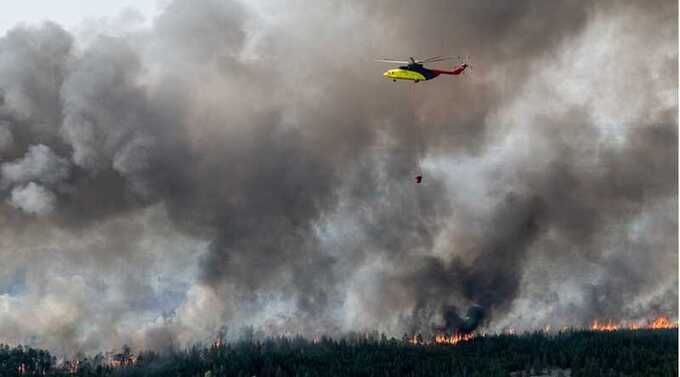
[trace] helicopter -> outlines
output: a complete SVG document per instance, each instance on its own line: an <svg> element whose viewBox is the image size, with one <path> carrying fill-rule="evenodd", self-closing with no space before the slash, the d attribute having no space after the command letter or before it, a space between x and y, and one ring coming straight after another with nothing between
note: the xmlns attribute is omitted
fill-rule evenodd
<svg viewBox="0 0 680 377"><path fill-rule="evenodd" d="M461 63L455 66L451 70L433 69L424 67L423 64L454 59L452 57L436 56L420 60L417 60L410 56L409 61L404 60L382 59L377 59L376 61L385 63L396 64L403 64L397 68L390 69L383 73L384 78L391 79L395 82L398 80L409 80L417 83L421 81L431 80L442 74L449 75L460 75L470 65L466 63Z"/></svg>

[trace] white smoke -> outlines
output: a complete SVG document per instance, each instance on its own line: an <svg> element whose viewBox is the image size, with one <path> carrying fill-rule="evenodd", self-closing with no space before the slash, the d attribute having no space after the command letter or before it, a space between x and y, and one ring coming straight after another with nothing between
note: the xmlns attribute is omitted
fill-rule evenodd
<svg viewBox="0 0 680 377"><path fill-rule="evenodd" d="M55 185L68 178L70 171L70 165L67 160L56 155L48 146L40 144L30 146L24 157L12 162L3 163L0 167L3 185L22 184L33 181L48 185Z"/></svg>
<svg viewBox="0 0 680 377"><path fill-rule="evenodd" d="M10 204L17 208L18 208L27 213L42 216L50 214L55 209L56 203L56 198L54 194L40 185L31 182L23 186L18 186L13 189L9 200Z"/></svg>

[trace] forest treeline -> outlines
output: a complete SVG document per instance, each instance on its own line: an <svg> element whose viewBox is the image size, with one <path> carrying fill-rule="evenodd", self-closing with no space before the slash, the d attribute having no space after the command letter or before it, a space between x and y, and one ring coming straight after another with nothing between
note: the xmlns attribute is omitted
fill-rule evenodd
<svg viewBox="0 0 680 377"><path fill-rule="evenodd" d="M665 329L607 332L569 331L552 334L539 332L517 335L497 335L480 337L455 345L429 344L417 345L376 334L349 336L338 340L323 338L312 341L302 338L274 338L262 340L243 340L226 344L196 345L184 350L161 353L146 351L133 354L128 348L116 354L116 367L101 354L69 363L57 363L57 359L47 351L28 347L0 345L0 376L37 376L60 377L72 376L153 377L210 377L233 376L238 377L351 376L381 377L406 376L449 377L500 376L507 377L512 372L553 368L570 369L573 377L625 377L678 376L678 329Z"/></svg>

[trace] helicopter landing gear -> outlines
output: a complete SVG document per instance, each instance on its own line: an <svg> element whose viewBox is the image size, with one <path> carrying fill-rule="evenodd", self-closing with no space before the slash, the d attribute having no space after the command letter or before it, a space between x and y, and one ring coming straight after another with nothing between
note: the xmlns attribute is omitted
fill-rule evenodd
<svg viewBox="0 0 680 377"><path fill-rule="evenodd" d="M393 82L397 82L397 80L395 79L393 79Z"/></svg>
<svg viewBox="0 0 680 377"><path fill-rule="evenodd" d="M414 80L414 83L417 83L421 80Z"/></svg>

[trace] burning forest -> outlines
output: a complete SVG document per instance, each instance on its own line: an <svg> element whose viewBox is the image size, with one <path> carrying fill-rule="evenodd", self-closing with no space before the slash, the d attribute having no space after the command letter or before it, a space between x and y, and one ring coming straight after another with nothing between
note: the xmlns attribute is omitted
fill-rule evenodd
<svg viewBox="0 0 680 377"><path fill-rule="evenodd" d="M443 375L458 377L475 376L511 376L557 372L578 377L608 376L613 372L624 376L645 375L677 375L677 325L662 321L650 324L648 329L638 328L634 330L623 328L616 331L596 331L572 329L554 333L536 332L529 334L489 334L437 337L431 342L412 341L408 339L402 342L373 334L357 335L338 340L327 337L315 338L309 341L301 337L291 338L283 337L225 342L220 338L208 347L194 346L185 350L176 350L169 354L142 352L135 356L127 348L118 353L99 354L92 359L82 358L55 364L48 352L26 348L0 347L0 374L4 375L60 377L119 376L139 376L158 377L170 375L191 376L237 376L241 375L280 376L314 375L321 376L357 376L371 374L424 376ZM650 328L659 325L672 328Z"/></svg>
<svg viewBox="0 0 680 377"><path fill-rule="evenodd" d="M594 320L590 326L581 327L569 326L564 326L554 329L550 326L529 331L527 333L534 333L539 332L548 335L563 332L576 332L587 331L602 332L625 331L650 330L678 330L678 323L669 319L667 316L661 315L650 321L624 322L602 321ZM498 333L488 333L485 331L476 331L468 329L455 329L448 332L442 329L440 329L428 338L420 334L411 335L405 334L402 338L403 342L415 345L441 344L444 345L456 345L480 337L503 335L517 335L517 332L512 328L507 329Z"/></svg>

